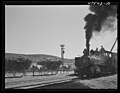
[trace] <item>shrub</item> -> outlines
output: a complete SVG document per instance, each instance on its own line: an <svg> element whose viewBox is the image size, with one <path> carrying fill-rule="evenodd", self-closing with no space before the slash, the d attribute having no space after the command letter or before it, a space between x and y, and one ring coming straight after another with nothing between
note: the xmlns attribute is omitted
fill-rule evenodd
<svg viewBox="0 0 120 93"><path fill-rule="evenodd" d="M5 59L5 72L12 72L14 69L14 71L27 70L29 68L32 61L28 59L22 58L17 58L15 59Z"/></svg>

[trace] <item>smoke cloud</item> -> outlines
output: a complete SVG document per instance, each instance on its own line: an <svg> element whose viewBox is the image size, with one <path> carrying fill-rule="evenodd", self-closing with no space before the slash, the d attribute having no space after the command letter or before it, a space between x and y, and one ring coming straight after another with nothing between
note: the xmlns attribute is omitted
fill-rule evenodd
<svg viewBox="0 0 120 93"><path fill-rule="evenodd" d="M116 21L117 15L117 5L90 5L89 9L90 9L91 12L93 12L93 13L89 13L84 19L86 21L86 25L85 25L84 29L86 29L85 33L86 31L86 44L89 44L89 42L91 38L94 31L99 32L101 31L102 27L105 27L107 30L107 28L112 29L114 26L114 22Z"/></svg>

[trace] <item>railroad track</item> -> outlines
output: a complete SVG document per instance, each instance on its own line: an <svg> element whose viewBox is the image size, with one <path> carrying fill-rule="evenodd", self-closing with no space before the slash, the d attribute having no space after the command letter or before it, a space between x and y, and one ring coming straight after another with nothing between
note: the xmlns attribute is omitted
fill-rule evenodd
<svg viewBox="0 0 120 93"><path fill-rule="evenodd" d="M9 82L5 83L5 89L27 89L39 87L50 85L56 84L59 83L69 82L74 80L78 78L74 76L72 77L64 76L66 77L57 77L47 78L42 80L42 79L29 80L25 80L13 82Z"/></svg>
<svg viewBox="0 0 120 93"><path fill-rule="evenodd" d="M48 86L52 85L50 86L57 84L70 82L74 81L76 78L72 79L63 79L51 81L38 84L31 85L19 87L13 88L16 89L34 89L32 88L36 89L44 86L46 86L50 85Z"/></svg>

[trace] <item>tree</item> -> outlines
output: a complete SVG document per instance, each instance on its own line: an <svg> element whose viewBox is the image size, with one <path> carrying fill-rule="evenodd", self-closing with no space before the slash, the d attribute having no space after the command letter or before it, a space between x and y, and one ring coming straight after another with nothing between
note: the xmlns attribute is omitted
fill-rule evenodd
<svg viewBox="0 0 120 93"><path fill-rule="evenodd" d="M62 63L63 62L59 60L47 59L47 58L41 61L38 61L38 64L43 66L47 68L49 70L55 70L59 68Z"/></svg>
<svg viewBox="0 0 120 93"><path fill-rule="evenodd" d="M23 70L27 70L30 66L30 64L33 62L31 60L20 57L19 58L13 59L5 59L5 72L12 72L13 70L18 71ZM25 69L23 69L23 68L24 68Z"/></svg>

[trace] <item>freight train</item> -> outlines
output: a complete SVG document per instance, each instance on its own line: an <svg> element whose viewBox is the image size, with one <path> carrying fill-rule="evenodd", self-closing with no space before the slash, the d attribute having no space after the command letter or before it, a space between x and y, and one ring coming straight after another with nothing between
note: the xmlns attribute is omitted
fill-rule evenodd
<svg viewBox="0 0 120 93"><path fill-rule="evenodd" d="M76 69L74 69L74 71L75 75L76 75L82 78L86 78L97 77L107 75L116 74L117 72L117 53L113 53L112 51L114 46L117 40L117 38L115 42L113 45L113 46L110 51L105 51L107 50L101 51L103 50L95 52L90 51L90 52L85 49L83 53L84 53L84 55L80 57L75 57L75 65ZM88 49L88 46L87 47Z"/></svg>

